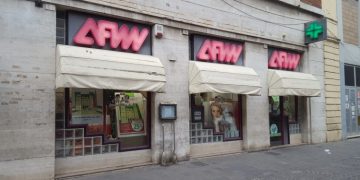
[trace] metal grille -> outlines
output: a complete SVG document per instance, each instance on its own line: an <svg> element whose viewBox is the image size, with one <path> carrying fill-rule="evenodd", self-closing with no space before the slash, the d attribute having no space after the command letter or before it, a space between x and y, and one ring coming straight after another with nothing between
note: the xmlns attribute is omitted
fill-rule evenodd
<svg viewBox="0 0 360 180"><path fill-rule="evenodd" d="M59 44L65 44L66 30L66 19L65 12L63 11L57 11L56 18L56 43Z"/></svg>

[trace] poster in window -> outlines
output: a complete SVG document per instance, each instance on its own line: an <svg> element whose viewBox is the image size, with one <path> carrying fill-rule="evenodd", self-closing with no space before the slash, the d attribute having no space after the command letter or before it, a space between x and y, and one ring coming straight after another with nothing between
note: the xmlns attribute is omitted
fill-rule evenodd
<svg viewBox="0 0 360 180"><path fill-rule="evenodd" d="M233 103L234 102L220 101L216 100L214 101L210 101L210 108L211 118L209 118L207 124L209 127L213 127L215 135L216 134L223 134L225 139L226 138L235 138L239 137L239 131L238 127L236 123L236 119L234 116L234 111L235 107Z"/></svg>
<svg viewBox="0 0 360 180"><path fill-rule="evenodd" d="M117 92L115 95L115 111L117 126L118 133L118 137L128 137L137 136L141 135L142 136L147 134L145 130L146 124L144 120L145 116L144 109L146 104L144 98L141 93L125 93L121 92L121 93Z"/></svg>
<svg viewBox="0 0 360 180"><path fill-rule="evenodd" d="M72 96L70 104L71 110L71 125L87 125L87 133L92 134L103 133L103 126L102 101L101 97L102 97L102 90L80 89L72 89L71 96Z"/></svg>

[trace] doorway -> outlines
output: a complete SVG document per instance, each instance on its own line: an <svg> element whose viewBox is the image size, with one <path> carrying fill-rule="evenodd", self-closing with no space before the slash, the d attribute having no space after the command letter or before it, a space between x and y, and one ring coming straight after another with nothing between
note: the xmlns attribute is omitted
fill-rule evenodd
<svg viewBox="0 0 360 180"><path fill-rule="evenodd" d="M289 127L289 120L293 118L289 116L291 116L295 113L292 109L297 109L292 105L297 103L295 101L296 98L291 96L270 96L269 99L269 119L270 145L273 146L288 144L290 144Z"/></svg>

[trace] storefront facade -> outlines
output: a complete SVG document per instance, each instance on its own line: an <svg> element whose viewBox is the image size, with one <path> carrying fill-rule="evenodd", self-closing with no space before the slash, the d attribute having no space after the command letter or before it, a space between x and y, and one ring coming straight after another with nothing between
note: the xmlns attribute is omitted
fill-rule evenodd
<svg viewBox="0 0 360 180"><path fill-rule="evenodd" d="M192 158L268 149L277 145L326 142L325 112L321 110L325 105L323 75L323 54L321 42L304 46L303 21L298 19L314 20L321 17L321 12L312 9L298 8L289 2L246 2L256 6L272 9L277 14L287 11L284 17L257 10L259 17L274 16L274 23L242 15L238 10L253 11L252 7L240 6L235 2L209 2L212 6L181 1L165 3L158 1L148 4L121 2L114 3L82 1L44 1L41 7L35 7L34 2L9 3L13 10L18 6L24 6L35 15L32 20L47 16L46 23L37 28L43 29L32 36L50 39L43 51L26 51L27 55L33 58L33 62L27 62L34 72L34 80L26 82L34 97L26 106L39 100L47 117L42 117L46 131L42 132L35 128L27 131L41 137L46 133L46 138L41 146L49 151L29 152L26 157L16 157L16 151L9 155L20 161L13 164L13 169L24 170L30 163L37 167L47 164L42 171L32 171L34 179L61 177L157 163L167 164ZM36 68L44 61L49 62L41 76ZM20 92L22 88L9 85L8 89L16 89ZM23 149L30 149L35 145L27 144ZM9 11L8 20L16 19ZM37 83L47 87L41 91ZM46 75L47 80L36 80ZM203 14L195 13L206 8ZM10 171L5 177L13 177ZM6 150L19 149L15 146ZM8 67L16 67L16 62ZM34 157L44 157L35 161ZM19 159L27 159L25 164ZM19 78L14 71L12 76ZM15 139L18 143L24 140ZM28 29L34 31L35 26ZM2 161L0 167L6 165Z"/></svg>
<svg viewBox="0 0 360 180"><path fill-rule="evenodd" d="M359 1L342 1L338 3L338 16L339 22L338 27L339 33L339 37L341 40L339 51L340 53L340 79L341 93L341 108L342 137L344 139L349 138L360 137L360 107L359 109L360 99L359 89L360 83L360 65L358 57L360 56L358 28L359 20L358 16L359 10ZM351 17L351 14L357 14L356 18Z"/></svg>

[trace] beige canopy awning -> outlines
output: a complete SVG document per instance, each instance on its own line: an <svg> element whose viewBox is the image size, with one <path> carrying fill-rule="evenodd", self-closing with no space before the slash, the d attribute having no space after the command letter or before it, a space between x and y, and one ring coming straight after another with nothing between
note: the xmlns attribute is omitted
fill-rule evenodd
<svg viewBox="0 0 360 180"><path fill-rule="evenodd" d="M260 95L261 91L261 87L260 78L254 70L250 68L240 66L220 64L213 63L209 63L194 61L190 61L189 66L189 90L191 94L198 93L206 92L227 93L241 94L256 95Z"/></svg>
<svg viewBox="0 0 360 180"><path fill-rule="evenodd" d="M288 95L301 96L320 96L320 82L311 74L302 73L298 72L294 72L278 70L268 70L268 78L269 96L284 96Z"/></svg>
<svg viewBox="0 0 360 180"><path fill-rule="evenodd" d="M62 45L57 45L56 64L56 88L64 87L85 88L108 89L129 90L144 91L161 92L166 82L165 71L163 66L158 58L150 56L128 53L124 53L116 51L102 50L96 49Z"/></svg>

